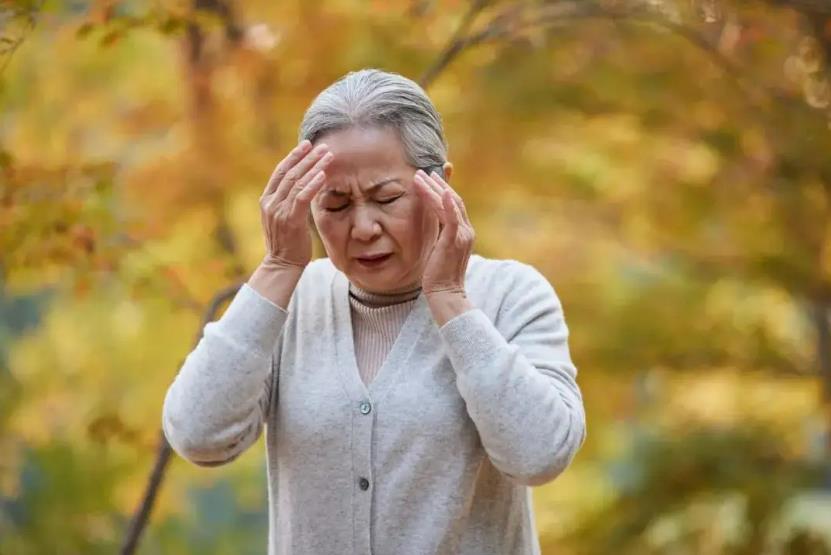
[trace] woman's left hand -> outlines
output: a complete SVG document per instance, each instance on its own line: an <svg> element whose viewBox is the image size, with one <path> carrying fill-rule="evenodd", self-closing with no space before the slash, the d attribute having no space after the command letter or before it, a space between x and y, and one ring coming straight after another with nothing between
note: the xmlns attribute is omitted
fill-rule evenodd
<svg viewBox="0 0 831 555"><path fill-rule="evenodd" d="M426 264L422 280L422 289L426 296L460 295L464 297L465 291L465 275L469 258L472 252L475 234L461 197L435 171L428 175L420 169L415 173L414 180L418 193L437 215L440 222L440 233Z"/></svg>

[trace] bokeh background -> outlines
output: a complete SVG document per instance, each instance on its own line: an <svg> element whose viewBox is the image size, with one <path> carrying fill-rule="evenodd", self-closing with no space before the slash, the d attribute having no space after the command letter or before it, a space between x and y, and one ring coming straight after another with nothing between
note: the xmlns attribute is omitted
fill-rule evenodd
<svg viewBox="0 0 831 555"><path fill-rule="evenodd" d="M300 116L316 93L347 71L369 66L400 72L423 83L444 117L456 187L470 210L480 255L530 262L549 278L563 302L588 415L588 440L572 466L554 482L533 490L544 554L831 554L831 141L831 3L824 0L384 0L100 0L1 0L0 5L0 552L6 555L136 553L263 554L267 535L263 439L232 465L205 470L173 457L165 467L137 549L123 548L158 457L162 396L196 339L213 300L251 274L264 253L257 200L273 168L295 143Z"/></svg>

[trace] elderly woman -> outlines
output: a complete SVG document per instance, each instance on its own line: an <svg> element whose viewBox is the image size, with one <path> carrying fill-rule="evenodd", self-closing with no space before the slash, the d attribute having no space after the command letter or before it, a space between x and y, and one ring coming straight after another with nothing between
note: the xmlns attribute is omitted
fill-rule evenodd
<svg viewBox="0 0 831 555"><path fill-rule="evenodd" d="M447 183L451 176L440 116L419 85L399 75L375 70L352 72L327 88L312 102L301 125L299 145L277 166L259 199L267 254L219 320L206 325L199 345L188 356L164 401L163 428L174 450L199 466L228 464L254 443L266 426L270 554L328 555L337 554L419 555L428 554L504 555L539 553L529 487L551 481L566 469L586 438L585 413L567 343L568 332L560 303L550 283L535 269L518 261L488 259L471 253L474 233L462 199ZM329 257L311 261L310 215Z"/></svg>

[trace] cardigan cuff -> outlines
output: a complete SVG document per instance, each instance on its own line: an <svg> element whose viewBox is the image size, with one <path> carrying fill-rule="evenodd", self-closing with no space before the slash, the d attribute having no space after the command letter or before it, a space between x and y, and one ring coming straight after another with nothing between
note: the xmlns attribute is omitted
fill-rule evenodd
<svg viewBox="0 0 831 555"><path fill-rule="evenodd" d="M493 360L499 348L505 344L506 340L496 328L487 315L480 308L474 308L452 318L440 328L440 334L445 344L448 348L448 353L457 372L465 372L479 367L483 364Z"/></svg>
<svg viewBox="0 0 831 555"><path fill-rule="evenodd" d="M288 312L263 296L245 282L239 290L221 318L217 321L217 331L241 343L255 348L269 355L273 352L285 322L288 316Z"/></svg>

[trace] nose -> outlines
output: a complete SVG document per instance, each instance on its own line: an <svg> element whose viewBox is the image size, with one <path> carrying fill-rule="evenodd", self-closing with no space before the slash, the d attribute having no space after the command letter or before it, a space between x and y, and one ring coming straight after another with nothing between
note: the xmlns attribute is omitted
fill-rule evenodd
<svg viewBox="0 0 831 555"><path fill-rule="evenodd" d="M351 233L353 239L361 241L369 241L378 236L381 232L381 227L374 211L367 206L355 206L353 223Z"/></svg>

